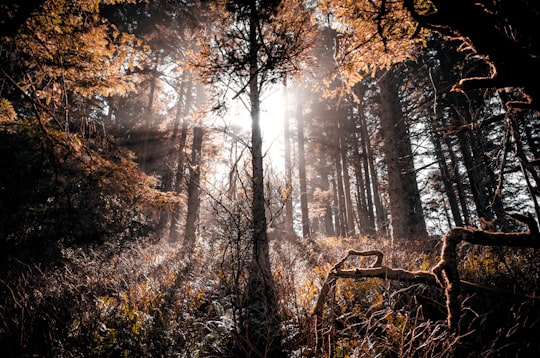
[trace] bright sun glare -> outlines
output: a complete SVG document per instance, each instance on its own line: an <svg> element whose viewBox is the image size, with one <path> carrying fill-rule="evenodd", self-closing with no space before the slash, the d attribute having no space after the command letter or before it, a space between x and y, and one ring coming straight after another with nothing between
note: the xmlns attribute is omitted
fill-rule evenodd
<svg viewBox="0 0 540 358"><path fill-rule="evenodd" d="M270 160L274 161L282 159L283 155L282 146L283 148L283 120L285 108L285 104L283 100L283 94L281 88L271 88L267 95L262 97L261 101L260 122L263 139L263 151ZM230 124L240 128L246 133L251 133L251 119L248 111L240 100L231 103L229 112L226 121Z"/></svg>

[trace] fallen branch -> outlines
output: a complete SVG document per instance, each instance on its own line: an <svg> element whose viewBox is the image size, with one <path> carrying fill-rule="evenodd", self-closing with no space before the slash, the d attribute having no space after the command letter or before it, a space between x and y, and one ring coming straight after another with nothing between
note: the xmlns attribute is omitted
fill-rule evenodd
<svg viewBox="0 0 540 358"><path fill-rule="evenodd" d="M402 269L392 268L382 265L383 253L380 251L368 251L362 252L350 250L348 254L335 265L329 272L321 288L317 302L312 312L314 316L322 317L323 309L328 294L331 290L337 279L342 278L354 279L369 278L377 278L408 282L412 284L422 284L434 286L441 286L435 273L427 271L411 271ZM378 259L372 267L368 268L341 269L346 260L351 256L374 256L376 255ZM482 290L482 286L466 282L462 283L474 291ZM485 287L486 291L490 292L493 290Z"/></svg>
<svg viewBox="0 0 540 358"><path fill-rule="evenodd" d="M377 278L394 280L416 284L423 284L445 288L447 311L447 320L449 327L453 330L458 331L461 314L461 304L459 300L459 294L461 290L476 292L481 291L492 294L499 293L507 295L513 293L503 290L484 287L480 285L460 280L458 266L457 245L462 242L486 246L501 246L531 248L540 248L540 238L537 222L529 215L513 214L513 218L525 224L530 229L525 232L517 232L509 233L484 231L473 228L466 228L460 227L452 229L442 238L443 243L440 260L431 272L425 271L412 271L401 269L391 268L382 264L384 253L378 250L364 251L350 250L345 257L335 264L329 272L321 288L318 299L312 313L315 320L316 335L320 332L324 306L338 278L358 279L363 278ZM352 256L360 256L364 257L375 256L377 261L370 267L366 268L343 269L345 262ZM539 298L523 295L515 295L533 299Z"/></svg>
<svg viewBox="0 0 540 358"><path fill-rule="evenodd" d="M458 268L457 245L463 241L473 244L487 246L502 246L528 248L540 248L540 240L538 233L538 227L535 221L529 216L521 215L512 215L513 218L522 222L528 226L529 230L525 232L516 232L510 233L485 231L472 228L466 228L460 227L452 229L442 238L443 244L441 251L441 259L432 271L436 275L438 283L445 288L448 316L447 320L450 327L454 330L459 330L459 321L461 313L459 298L460 289L464 282L460 282Z"/></svg>

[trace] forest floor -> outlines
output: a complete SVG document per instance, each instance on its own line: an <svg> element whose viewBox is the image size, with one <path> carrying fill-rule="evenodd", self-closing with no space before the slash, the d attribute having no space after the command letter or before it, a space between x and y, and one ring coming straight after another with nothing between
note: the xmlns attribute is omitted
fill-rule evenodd
<svg viewBox="0 0 540 358"><path fill-rule="evenodd" d="M65 249L62 253L63 261L50 265L17 261L5 264L0 282L0 345L4 356L107 357L118 356L187 357L227 357L233 355L242 305L242 290L246 274L242 267L245 263L243 250L232 251L228 243L199 242L193 255L186 257L178 246L166 243L132 243L115 250L105 247L93 249ZM476 293L463 293L460 298L462 313L459 331L450 330L446 323L444 291L438 287L376 278L337 281L325 305L324 314L316 327L312 313L328 271L351 249L360 250L379 249L386 253L384 265L410 270L429 270L438 262L439 254L435 244L428 250L419 250L418 242L397 246L383 240L321 238L310 243L301 241L287 242L273 240L272 251L274 277L280 298L284 348L289 357L399 357L498 356L527 357L540 351L540 303L537 295L540 279L538 250L524 249L509 251L491 248L462 247L460 268L463 278L492 289ZM346 263L348 268L369 266L374 258L356 257Z"/></svg>

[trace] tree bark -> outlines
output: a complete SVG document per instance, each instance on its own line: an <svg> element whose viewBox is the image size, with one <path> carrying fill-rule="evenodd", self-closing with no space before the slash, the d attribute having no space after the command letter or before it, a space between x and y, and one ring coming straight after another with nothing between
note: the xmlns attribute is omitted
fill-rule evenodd
<svg viewBox="0 0 540 358"><path fill-rule="evenodd" d="M358 117L363 116L363 108L359 103L358 108L357 119L354 123L353 155L354 161L354 169L356 180L357 204L358 222L360 235L367 236L373 235L375 232L375 225L373 211L373 204L369 179L369 171L367 161L367 156L365 150L360 153L360 148L365 148L361 132L361 121ZM363 96L360 93L360 98Z"/></svg>
<svg viewBox="0 0 540 358"><path fill-rule="evenodd" d="M348 162L347 144L346 133L350 133L350 129L348 123L347 108L339 108L337 121L338 127L338 136L339 158L341 162L344 196L345 222L346 225L345 230L346 237L353 237L356 236L353 206L351 195L350 180Z"/></svg>
<svg viewBox="0 0 540 358"><path fill-rule="evenodd" d="M190 173L187 191L188 193L187 209L184 244L184 252L190 257L194 250L196 239L196 232L199 216L200 198L199 200L200 186L200 179L202 162L201 159L201 153L204 133L204 129L200 125L196 125L193 130L193 137L190 168Z"/></svg>
<svg viewBox="0 0 540 358"><path fill-rule="evenodd" d="M139 163L140 167L143 171L147 170L148 150L150 135L150 131L152 130L153 122L153 105L155 97L155 91L157 83L157 71L160 59L159 56L156 56L154 66L154 68L151 72L150 87L148 99L148 103L145 109L144 122L145 120L144 128L143 141L141 145L141 151Z"/></svg>
<svg viewBox="0 0 540 358"><path fill-rule="evenodd" d="M247 342L241 348L241 354L247 357L278 357L282 355L281 350L279 319L277 314L278 302L272 275L269 253L269 245L267 233L267 224L265 212L264 180L263 165L262 138L260 124L260 92L258 78L259 69L258 64L258 5L255 0L251 0L249 4L249 54L250 71L249 88L250 110L252 129L251 147L252 161L252 231L252 259L246 291L246 309L242 324Z"/></svg>
<svg viewBox="0 0 540 358"><path fill-rule="evenodd" d="M300 198L301 203L302 227L303 237L308 240L311 237L309 220L308 201L307 185L306 168L305 151L304 128L304 122L303 109L301 97L301 86L297 90L297 105L296 109L297 125L297 134L299 170Z"/></svg>
<svg viewBox="0 0 540 358"><path fill-rule="evenodd" d="M464 222L462 218L457 197L456 196L447 162L442 149L441 138L440 133L432 132L431 138L435 148L434 153L437 159L440 172L446 195L449 201L451 211L453 220L456 226L464 226Z"/></svg>
<svg viewBox="0 0 540 358"><path fill-rule="evenodd" d="M290 113L288 109L288 98L287 81L285 77L283 84L283 102L284 106L283 115L284 139L285 174L285 183L288 194L285 200L285 233L287 239L294 239L293 214L292 189L292 174L291 151L290 119Z"/></svg>
<svg viewBox="0 0 540 358"><path fill-rule="evenodd" d="M184 103L186 99L186 95L185 91L187 86L186 80L188 71L186 69L182 75L182 80L180 88L177 92L178 96L176 106L176 112L171 137L168 145L170 148L167 153L168 161L163 175L161 189L166 192L172 191L174 188L174 179L178 172L174 170L174 168L178 161L179 154L176 149L177 142L180 135L180 123L183 117ZM173 208L171 211L167 210L161 213L157 231L160 233L160 237L170 236L170 224L172 213L175 209Z"/></svg>
<svg viewBox="0 0 540 358"><path fill-rule="evenodd" d="M471 217L464 186L464 182L460 171L458 158L454 152L452 142L450 137L443 138L447 148L447 153L449 154L451 165L451 176L453 183L455 183L457 190L457 194L459 201L462 214L463 212L464 223L469 224Z"/></svg>
<svg viewBox="0 0 540 358"><path fill-rule="evenodd" d="M371 191L367 190L367 198L368 208L373 218L374 224L374 228L379 236L386 236L386 218L379 193L379 186L376 169L374 163L374 157L371 143L368 131L366 119L364 115L360 115L359 119L360 121L360 125L361 143L363 144L364 158L364 165L365 177L370 179L366 179L367 188L371 187Z"/></svg>
<svg viewBox="0 0 540 358"><path fill-rule="evenodd" d="M388 172L388 192L390 203L391 225L391 237L393 241L422 237L427 237L427 231L420 199L414 166L410 140L407 126L404 119L398 93L398 83L393 70L385 73L379 81L381 104L381 123L384 134L384 146L385 160Z"/></svg>
<svg viewBox="0 0 540 358"><path fill-rule="evenodd" d="M191 111L191 104L193 96L192 92L192 84L191 79L187 82L186 87L185 102L182 111L177 111L177 121L179 122L182 117L182 126L180 132L180 136L176 145L175 148L177 154L176 165L176 170L174 182L174 191L177 193L181 193L184 175L185 155L184 150L186 145L188 128L188 122L186 115ZM180 205L176 205L171 215L171 222L169 232L169 243L176 243L179 237L178 224L180 220L180 213L181 209Z"/></svg>
<svg viewBox="0 0 540 358"><path fill-rule="evenodd" d="M344 191L343 182L341 160L339 148L339 142L336 140L334 151L335 175L334 180L336 196L337 200L336 225L338 228L338 233L339 237L347 237L346 216L346 208Z"/></svg>

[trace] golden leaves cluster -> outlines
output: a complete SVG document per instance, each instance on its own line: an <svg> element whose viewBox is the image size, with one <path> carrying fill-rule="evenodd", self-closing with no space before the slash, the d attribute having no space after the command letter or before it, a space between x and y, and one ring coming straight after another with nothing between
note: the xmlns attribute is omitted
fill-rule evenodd
<svg viewBox="0 0 540 358"><path fill-rule="evenodd" d="M25 72L25 76L19 79L19 85L46 105L66 105L67 98L73 94L88 98L99 96L122 95L134 89L134 79L126 73L126 69L131 68L142 62L141 58L144 54L142 42L131 35L120 31L113 25L99 15L99 7L101 3L110 4L118 3L126 1L112 1L90 0L82 1L52 0L46 2L41 11L35 14L15 38L15 50L21 60L19 64L19 71Z"/></svg>
<svg viewBox="0 0 540 358"><path fill-rule="evenodd" d="M345 88L350 88L367 76L374 76L379 69L388 69L392 64L413 58L415 52L423 40L423 33L417 33L417 25L404 7L402 1L374 0L322 0L320 7L323 13L330 19L330 24L337 32L334 57L339 69L339 75Z"/></svg>

